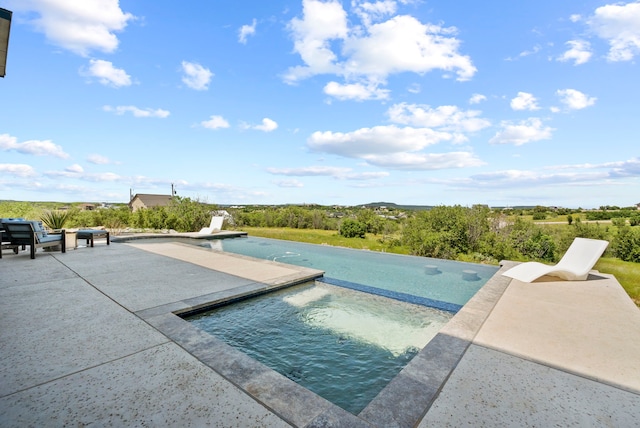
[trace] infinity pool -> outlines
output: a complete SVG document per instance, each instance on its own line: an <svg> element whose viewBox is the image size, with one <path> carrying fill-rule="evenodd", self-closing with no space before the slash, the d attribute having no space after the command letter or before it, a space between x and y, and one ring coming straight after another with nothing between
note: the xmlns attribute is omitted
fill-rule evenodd
<svg viewBox="0 0 640 428"><path fill-rule="evenodd" d="M219 240L215 243L224 251L317 269L325 271L324 281L330 283L405 301L455 312L461 308L497 271L499 267L438 259L359 250L263 238L249 237ZM202 246L210 246L209 242Z"/></svg>
<svg viewBox="0 0 640 428"><path fill-rule="evenodd" d="M212 334L283 375L348 411L357 414L390 382L454 315L497 271L498 267L466 263L261 238L249 237L200 242L199 246L326 271L324 277L316 281L240 301L184 318L199 328Z"/></svg>

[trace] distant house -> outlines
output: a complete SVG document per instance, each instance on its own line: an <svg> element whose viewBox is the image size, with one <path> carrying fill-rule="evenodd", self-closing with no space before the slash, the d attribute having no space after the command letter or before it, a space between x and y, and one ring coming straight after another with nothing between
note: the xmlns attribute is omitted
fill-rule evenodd
<svg viewBox="0 0 640 428"><path fill-rule="evenodd" d="M172 195L145 194L135 194L128 204L133 213L140 209L147 208L151 208L161 206L168 206L172 199Z"/></svg>

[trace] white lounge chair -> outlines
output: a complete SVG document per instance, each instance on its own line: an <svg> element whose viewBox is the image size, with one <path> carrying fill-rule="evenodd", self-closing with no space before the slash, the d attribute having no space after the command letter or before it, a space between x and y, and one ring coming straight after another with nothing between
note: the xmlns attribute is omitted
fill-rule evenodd
<svg viewBox="0 0 640 428"><path fill-rule="evenodd" d="M580 280L586 280L592 268L604 252L609 243L607 241L583 238L576 238L557 265L552 266L536 262L528 262L520 264L510 269L501 275L529 283L545 275L557 277L567 280L573 281Z"/></svg>
<svg viewBox="0 0 640 428"><path fill-rule="evenodd" d="M203 228L197 233L202 234L211 234L217 232L221 230L223 224L224 218L223 216L213 216L209 227L205 228Z"/></svg>

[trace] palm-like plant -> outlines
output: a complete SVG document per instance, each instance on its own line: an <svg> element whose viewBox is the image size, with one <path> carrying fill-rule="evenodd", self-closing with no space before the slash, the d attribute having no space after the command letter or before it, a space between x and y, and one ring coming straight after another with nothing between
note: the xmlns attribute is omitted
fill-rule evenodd
<svg viewBox="0 0 640 428"><path fill-rule="evenodd" d="M43 214L41 218L42 222L50 229L55 230L63 229L66 223L69 218L69 211L64 211L57 210L55 211L48 211Z"/></svg>

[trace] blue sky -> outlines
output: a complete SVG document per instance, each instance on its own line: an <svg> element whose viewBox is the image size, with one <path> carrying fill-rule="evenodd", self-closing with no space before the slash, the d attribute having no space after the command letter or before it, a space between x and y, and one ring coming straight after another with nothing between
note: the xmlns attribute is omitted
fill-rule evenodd
<svg viewBox="0 0 640 428"><path fill-rule="evenodd" d="M13 11L6 77L0 80L0 199L44 201L129 202L129 192L169 194L173 182L178 195L218 204L262 204L307 203L353 205L378 201L424 205L487 204L491 206L544 205L591 208L606 205L632 206L640 201L640 2L529 0L446 1L410 0L361 1L291 0L214 2L197 0L181 3L158 0L0 0L0 7Z"/></svg>

